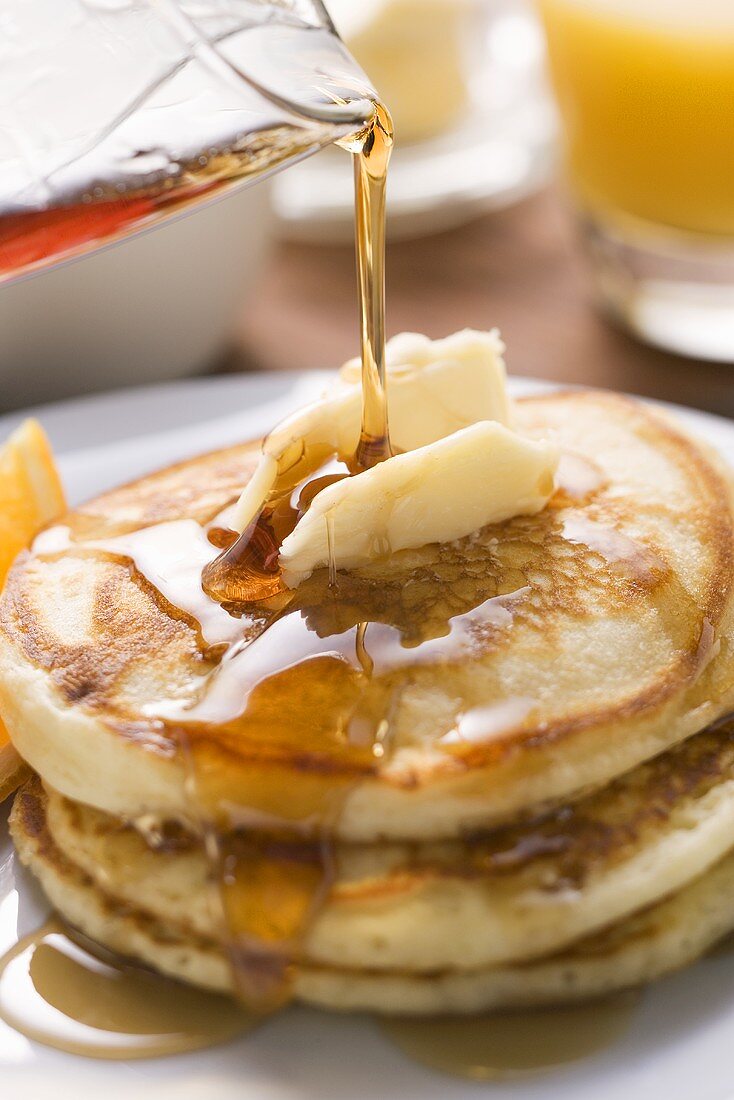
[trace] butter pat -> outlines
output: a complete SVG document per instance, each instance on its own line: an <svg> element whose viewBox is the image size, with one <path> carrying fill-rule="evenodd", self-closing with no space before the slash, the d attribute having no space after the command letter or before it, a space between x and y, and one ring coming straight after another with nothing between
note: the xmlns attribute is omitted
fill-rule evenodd
<svg viewBox="0 0 734 1100"><path fill-rule="evenodd" d="M511 417L503 355L505 349L497 331L483 332L466 329L443 339L432 340L422 334L406 333L395 336L386 345L387 394L391 438L397 450L408 451L428 444L480 420L495 420L509 426ZM361 424L361 360L353 359L343 366L339 375L342 383L353 387L357 401L346 454L353 454L359 439Z"/></svg>
<svg viewBox="0 0 734 1100"><path fill-rule="evenodd" d="M280 560L286 585L294 588L316 569L330 562L338 569L354 569L389 553L437 542L449 542L516 515L537 513L544 507L553 491L558 455L554 445L522 438L497 421L482 421L415 450L401 454L362 473L329 486L318 495L281 548Z"/></svg>
<svg viewBox="0 0 734 1100"><path fill-rule="evenodd" d="M480 420L493 420L509 426L511 416L503 358L504 346L497 332L463 331L435 342L422 335L406 333L391 339L386 346L387 391L391 440L396 450L411 451L436 441ZM302 440L314 453L313 469L333 454L346 461L354 455L360 438L362 403L360 360L352 360L343 367L333 388L319 401L309 405L278 425L265 441L261 461L236 506L232 520L233 528L241 533L256 516L276 483L279 467L292 446L301 447Z"/></svg>
<svg viewBox="0 0 734 1100"><path fill-rule="evenodd" d="M516 515L541 511L553 491L558 456L552 444L528 440L514 433L500 335L466 330L435 342L418 334L404 334L389 341L386 351L386 379L391 440L398 454L375 467L321 489L282 546L279 558L285 583L292 588L330 560L337 569L355 569L389 553L433 543L451 541ZM232 525L241 532L254 520L273 492L288 492L332 457L351 460L360 439L362 402L360 362L353 359L343 367L333 388L322 398L279 425L266 439L259 464L235 509Z"/></svg>

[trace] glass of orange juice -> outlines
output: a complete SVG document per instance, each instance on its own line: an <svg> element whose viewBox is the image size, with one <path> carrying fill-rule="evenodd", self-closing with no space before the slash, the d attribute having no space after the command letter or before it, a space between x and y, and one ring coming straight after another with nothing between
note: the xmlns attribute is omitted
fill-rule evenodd
<svg viewBox="0 0 734 1100"><path fill-rule="evenodd" d="M734 362L734 0L538 0L547 35L551 74L562 119L568 175L578 204L600 299L607 309L647 341L682 353Z"/></svg>

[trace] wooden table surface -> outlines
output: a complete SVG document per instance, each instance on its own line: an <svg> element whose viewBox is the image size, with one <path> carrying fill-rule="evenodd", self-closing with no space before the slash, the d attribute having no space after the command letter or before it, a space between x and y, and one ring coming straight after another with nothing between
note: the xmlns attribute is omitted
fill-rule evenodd
<svg viewBox="0 0 734 1100"><path fill-rule="evenodd" d="M499 327L508 346L507 361L511 373L556 381L612 388L664 399L734 416L734 366L706 363L674 356L645 346L612 327L592 306L588 278L564 200L553 188L502 212L489 214L457 230L414 241L400 241L389 244L387 284L387 333L411 330L438 337L462 327ZM353 249L346 246L318 246L288 243L280 245L258 291L238 329L238 351L228 363L228 369L293 369L334 367L356 353L357 329Z"/></svg>

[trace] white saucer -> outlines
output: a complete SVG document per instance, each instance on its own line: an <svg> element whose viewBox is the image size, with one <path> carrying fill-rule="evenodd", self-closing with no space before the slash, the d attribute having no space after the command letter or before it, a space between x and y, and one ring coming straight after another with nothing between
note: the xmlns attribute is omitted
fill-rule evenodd
<svg viewBox="0 0 734 1100"><path fill-rule="evenodd" d="M32 1100L289 1100L467 1100L719 1100L734 1098L734 1062L731 1053L734 1030L734 954L711 957L651 988L644 996L630 1031L615 1045L574 1065L515 1082L476 1084L435 1073L409 1061L382 1036L370 1019L326 1014L300 1008L289 1010L242 1039L209 1051L146 1062L97 1062L55 1052L32 1042L0 1023L0 1097L24 1096ZM324 386L324 375L254 375L170 384L74 401L35 410L52 437L72 502L170 461L260 433ZM0 951L39 925L45 911L37 889L17 866L5 831L0 831ZM734 423L702 413L677 409L687 424L734 462ZM0 440L23 415L0 417ZM513 384L514 393L536 390L540 384L524 381Z"/></svg>

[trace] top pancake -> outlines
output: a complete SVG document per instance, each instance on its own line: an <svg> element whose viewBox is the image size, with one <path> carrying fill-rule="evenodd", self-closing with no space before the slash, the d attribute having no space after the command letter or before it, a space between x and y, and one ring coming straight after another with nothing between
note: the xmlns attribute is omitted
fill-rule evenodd
<svg viewBox="0 0 734 1100"><path fill-rule="evenodd" d="M733 530L731 481L712 456L658 414L621 396L581 392L528 398L517 404L518 429L532 436L555 436L563 452L558 491L544 512L491 527L457 543L402 552L340 578L334 593L323 570L297 589L294 601L266 630L260 617L233 618L205 601L193 582L201 555L216 553L199 530L232 503L255 463L255 444L199 457L98 498L63 519L72 534L54 530L11 571L0 606L0 709L16 747L45 780L68 797L118 815L187 818L186 776L192 761L201 802L235 820L253 821L252 812L304 820L325 814L338 835L351 839L448 837L506 819L599 785L697 731L728 709L734 697L732 567ZM186 592L175 608L152 583L157 544L182 562L162 586L168 594ZM365 622L365 657L357 642L357 624Z"/></svg>

